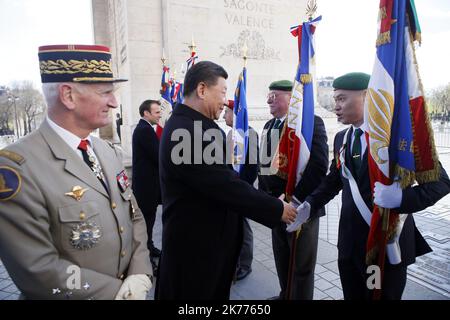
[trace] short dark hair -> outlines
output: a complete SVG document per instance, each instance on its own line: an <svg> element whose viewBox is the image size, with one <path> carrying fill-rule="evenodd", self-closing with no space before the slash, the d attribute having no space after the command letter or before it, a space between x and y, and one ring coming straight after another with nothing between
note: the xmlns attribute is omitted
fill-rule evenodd
<svg viewBox="0 0 450 320"><path fill-rule="evenodd" d="M161 104L158 100L154 100L148 99L150 100L144 100L146 101L142 102L139 108L139 112L141 117L143 117L145 111L149 111L151 114L151 105L157 103L155 104L161 105Z"/></svg>
<svg viewBox="0 0 450 320"><path fill-rule="evenodd" d="M202 61L197 63L189 69L185 76L184 83L184 89L183 93L184 97L189 96L193 92L194 92L200 82L204 82L208 85L213 85L217 84L218 78L222 77L227 80L228 75L223 67L210 61Z"/></svg>

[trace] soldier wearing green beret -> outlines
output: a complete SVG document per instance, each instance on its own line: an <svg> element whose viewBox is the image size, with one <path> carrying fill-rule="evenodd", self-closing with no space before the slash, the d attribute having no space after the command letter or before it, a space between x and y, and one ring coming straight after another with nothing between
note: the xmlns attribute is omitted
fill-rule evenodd
<svg viewBox="0 0 450 320"><path fill-rule="evenodd" d="M279 223L272 231L272 243L277 273L281 290L279 296L272 298L274 299L313 300L314 274L317 252L319 225L319 219L315 218L303 224L302 231L296 241L295 266L293 281L291 285L291 295L287 294L291 239L294 233L287 233L285 223ZM273 81L269 86L269 92L267 100L273 118L265 124L261 144L260 171L258 176L260 189L273 196L277 197L285 192L287 181L270 171L270 165L287 116L293 83L288 80ZM310 159L301 179L295 188L294 194L301 202L313 190L317 187L326 174L328 165L328 152L327 137L323 120L319 116L314 116L314 127ZM319 208L316 215L321 216L325 214L324 208Z"/></svg>
<svg viewBox="0 0 450 320"><path fill-rule="evenodd" d="M373 291L367 287L367 277L373 273L368 271L365 261L370 219L374 203L385 208L395 208L402 213L410 213L425 209L450 192L450 182L445 170L441 169L441 178L439 182L428 183L402 190L394 185L390 186L380 185L379 191L375 188L374 198L372 196L368 168L368 158L367 145L364 127L364 104L370 75L354 71L337 78L333 81L335 108L338 121L350 126L336 134L334 141L334 156L329 173L317 189L312 192L298 210L300 214L315 216L315 208L322 207L342 191L342 203L338 235L338 267L345 300L371 300ZM382 285L382 299L391 300L400 300L406 283L407 266L415 261L415 257L432 251L415 226L413 215L407 215L399 241L400 252L396 252L396 246L388 247L384 277Z"/></svg>

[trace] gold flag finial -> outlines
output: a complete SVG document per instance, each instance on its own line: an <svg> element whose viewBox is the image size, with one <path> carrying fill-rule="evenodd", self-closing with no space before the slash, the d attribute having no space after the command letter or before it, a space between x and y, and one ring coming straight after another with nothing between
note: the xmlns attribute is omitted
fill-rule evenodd
<svg viewBox="0 0 450 320"><path fill-rule="evenodd" d="M248 58L248 50L247 43L245 42L242 48L242 52L244 63L244 67L246 67L247 60Z"/></svg>
<svg viewBox="0 0 450 320"><path fill-rule="evenodd" d="M192 55L193 52L195 52L196 46L194 41L194 37L192 34L191 44L187 47L190 49Z"/></svg>
<svg viewBox="0 0 450 320"><path fill-rule="evenodd" d="M167 60L165 56L164 47L162 49L162 55L161 60L164 66L165 66L165 63Z"/></svg>
<svg viewBox="0 0 450 320"><path fill-rule="evenodd" d="M315 14L317 10L317 1L315 0L308 0L308 2L306 8L306 13L310 21L313 20Z"/></svg>

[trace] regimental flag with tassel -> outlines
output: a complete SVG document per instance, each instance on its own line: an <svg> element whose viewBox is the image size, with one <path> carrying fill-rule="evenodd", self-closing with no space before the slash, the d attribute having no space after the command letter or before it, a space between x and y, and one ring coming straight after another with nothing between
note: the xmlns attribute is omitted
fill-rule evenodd
<svg viewBox="0 0 450 320"><path fill-rule="evenodd" d="M239 173L245 163L248 149L248 142L249 138L248 129L248 116L246 94L246 68L245 66L240 74L234 97L234 106L233 113L234 117L233 126L233 161L232 161L234 170Z"/></svg>
<svg viewBox="0 0 450 320"><path fill-rule="evenodd" d="M380 22L376 56L372 75L369 83L365 106L365 122L369 151L369 167L372 192L376 181L389 185L396 181L404 188L416 182L421 183L433 181L437 181L439 177L439 167L437 154L435 148L433 134L426 109L423 89L416 64L414 41L420 42L420 29L413 0L380 0ZM401 218L397 212L380 208L375 205L373 209L370 230L367 245L367 252L366 261L369 265L376 263L377 255L380 268L384 267L384 254L387 243L398 237L402 225ZM384 228L382 222L383 214L385 218Z"/></svg>
<svg viewBox="0 0 450 320"><path fill-rule="evenodd" d="M170 93L171 93L171 83L169 79L169 67L163 66L162 78L161 83L161 88L160 92L161 96L160 100L161 106L161 118L158 124L157 123L156 133L159 139L161 137L164 126L166 122L169 118L172 112L172 105L171 101L172 101Z"/></svg>
<svg viewBox="0 0 450 320"><path fill-rule="evenodd" d="M309 160L310 156L314 126L314 70L313 61L315 53L313 37L317 23L321 20L321 16L297 26L291 28L291 33L298 38L299 62L292 91L287 119L285 123L278 148L278 157L276 154L272 165L278 168L277 174L282 178L287 179L286 192L287 199L290 200L294 190L301 178Z"/></svg>

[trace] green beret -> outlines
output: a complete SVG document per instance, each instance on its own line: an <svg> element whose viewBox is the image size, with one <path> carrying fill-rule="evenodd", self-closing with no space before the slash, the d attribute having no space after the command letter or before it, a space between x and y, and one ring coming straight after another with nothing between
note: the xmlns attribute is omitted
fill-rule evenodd
<svg viewBox="0 0 450 320"><path fill-rule="evenodd" d="M364 90L368 88L369 78L370 80L370 75L360 72L351 72L353 73L348 73L339 77L334 80L332 85L334 89L353 90Z"/></svg>
<svg viewBox="0 0 450 320"><path fill-rule="evenodd" d="M292 91L293 85L293 84L291 81L287 80L278 80L280 81L275 81L270 84L269 86L269 90L275 90L288 91Z"/></svg>

